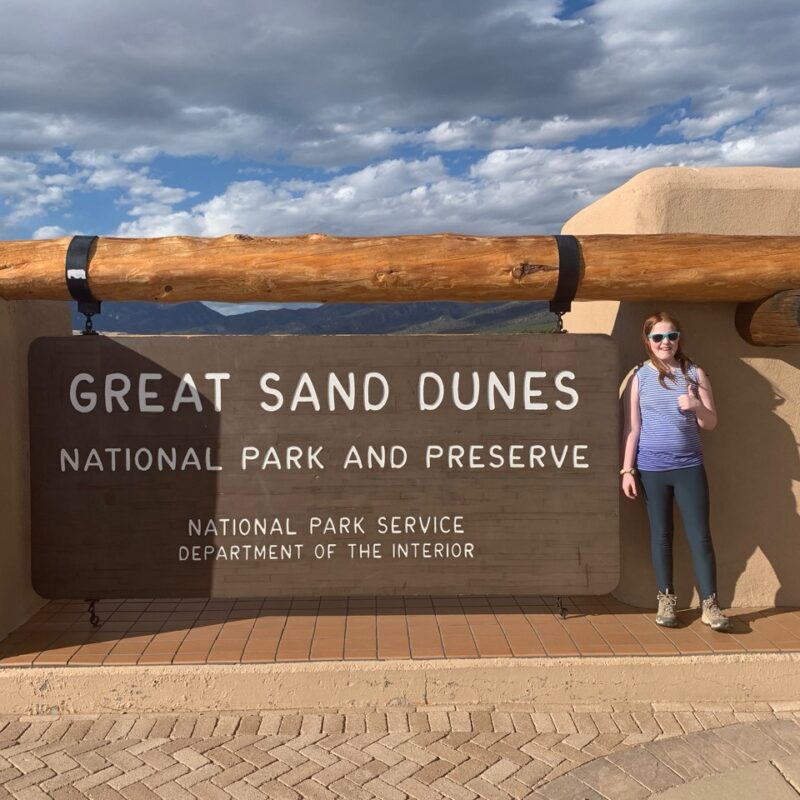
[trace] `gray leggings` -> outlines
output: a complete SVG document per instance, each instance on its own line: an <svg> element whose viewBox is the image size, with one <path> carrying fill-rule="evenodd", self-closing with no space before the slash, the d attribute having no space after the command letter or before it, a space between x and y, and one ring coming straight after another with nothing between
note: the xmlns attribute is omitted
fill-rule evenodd
<svg viewBox="0 0 800 800"><path fill-rule="evenodd" d="M673 497L677 501L690 547L701 599L716 593L716 565L709 525L709 498L707 478L703 464L692 467L662 471L638 471L646 503L651 529L651 552L653 565L660 591L674 593L672 548L673 542Z"/></svg>

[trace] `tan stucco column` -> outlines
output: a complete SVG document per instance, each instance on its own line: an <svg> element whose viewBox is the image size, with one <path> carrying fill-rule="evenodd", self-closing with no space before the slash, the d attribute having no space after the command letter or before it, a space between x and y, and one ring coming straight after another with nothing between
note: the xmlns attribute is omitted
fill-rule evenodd
<svg viewBox="0 0 800 800"><path fill-rule="evenodd" d="M2 368L2 381L0 385L0 639L27 620L45 601L31 587L29 461L28 436L27 353L30 342L40 336L68 336L71 328L69 304L57 302L8 302L0 300L0 364Z"/></svg>
<svg viewBox="0 0 800 800"><path fill-rule="evenodd" d="M619 346L622 382L631 367L646 357L641 335L643 320L654 311L665 310L680 319L684 351L709 373L720 421L715 431L701 433L711 495L711 529L717 558L718 594L724 605L800 605L800 346L761 348L748 345L738 336L734 324L735 304L577 302L563 321L570 332L610 333ZM754 235L800 235L800 169L760 168L669 168L647 170L570 218L562 232L577 235L687 233ZM650 560L649 528L643 499L632 501L621 495L621 581L614 593L623 602L655 607L656 583ZM690 555L676 509L674 580L680 604L698 601Z"/></svg>

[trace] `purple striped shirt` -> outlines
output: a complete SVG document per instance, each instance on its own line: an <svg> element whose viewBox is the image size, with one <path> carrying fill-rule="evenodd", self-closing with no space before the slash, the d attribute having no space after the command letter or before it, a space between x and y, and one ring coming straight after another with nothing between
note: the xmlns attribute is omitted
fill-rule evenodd
<svg viewBox="0 0 800 800"><path fill-rule="evenodd" d="M649 471L659 471L696 466L703 463L702 453L696 414L692 411L682 411L678 404L678 396L688 393L687 382L680 368L675 369L676 384L670 377L665 378L666 389L662 388L658 379L660 373L647 361L635 374L638 381L641 426L637 457L637 469ZM691 365L686 369L690 377L697 382L696 365Z"/></svg>

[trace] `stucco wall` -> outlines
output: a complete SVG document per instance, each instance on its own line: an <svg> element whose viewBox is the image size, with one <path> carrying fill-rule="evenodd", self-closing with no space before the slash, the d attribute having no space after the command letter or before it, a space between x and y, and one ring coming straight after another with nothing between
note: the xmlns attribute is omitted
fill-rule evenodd
<svg viewBox="0 0 800 800"><path fill-rule="evenodd" d="M54 302L0 302L0 362L3 378L0 384L0 639L24 622L45 602L31 587L30 566L30 532L27 373L27 353L30 342L39 336L70 335L69 304Z"/></svg>
<svg viewBox="0 0 800 800"><path fill-rule="evenodd" d="M619 346L621 390L629 369L646 356L641 339L642 322L651 313L664 309L680 319L684 351L709 373L720 422L714 431L701 433L711 493L711 526L718 566L718 595L725 606L800 605L800 453L800 346L762 348L750 346L739 337L734 326L735 304L578 302L563 320L568 331L611 334ZM800 235L800 169L760 168L675 168L648 169L575 215L564 226L562 232L574 235L684 233L755 235ZM621 581L614 594L624 602L655 607L656 582L650 561L649 528L643 499L632 501L621 495ZM674 576L679 602L698 603L691 560L679 518L676 512Z"/></svg>
<svg viewBox="0 0 800 800"><path fill-rule="evenodd" d="M800 347L755 348L741 340L734 327L735 304L670 303L664 308L681 319L685 349L710 375L721 421L713 432L701 432L712 494L711 524L717 556L720 600L727 605L800 605L800 454ZM800 235L800 169L744 168L667 168L645 171L573 217L562 229L565 234L694 232L740 234ZM0 639L27 619L44 601L31 589L28 470L27 347L36 336L69 334L69 304L38 302L0 303L0 362L3 366L0 404ZM639 336L643 319L662 305L655 303L578 302L564 320L568 331L612 334L620 349L621 384L629 367L645 355ZM621 581L614 594L623 601L645 606L655 606L655 582L650 561L648 525L643 501L621 498ZM681 602L697 601L689 552L676 514L675 585Z"/></svg>

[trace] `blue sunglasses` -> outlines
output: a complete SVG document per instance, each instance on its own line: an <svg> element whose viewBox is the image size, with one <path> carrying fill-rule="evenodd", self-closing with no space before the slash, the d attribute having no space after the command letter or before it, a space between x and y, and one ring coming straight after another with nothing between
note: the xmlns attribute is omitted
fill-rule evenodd
<svg viewBox="0 0 800 800"><path fill-rule="evenodd" d="M672 342L674 342L678 340L680 336L680 332L675 331L664 334L660 333L652 334L648 334L648 339L649 339L656 343L659 343L665 338Z"/></svg>

